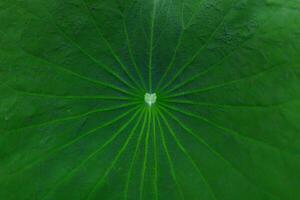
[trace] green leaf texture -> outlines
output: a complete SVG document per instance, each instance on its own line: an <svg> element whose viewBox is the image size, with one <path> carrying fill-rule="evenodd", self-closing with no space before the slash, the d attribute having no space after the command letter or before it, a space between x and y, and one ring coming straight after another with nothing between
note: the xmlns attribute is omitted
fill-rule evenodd
<svg viewBox="0 0 300 200"><path fill-rule="evenodd" d="M0 200L209 200L300 200L300 4L300 0L46 0L0 0Z"/></svg>

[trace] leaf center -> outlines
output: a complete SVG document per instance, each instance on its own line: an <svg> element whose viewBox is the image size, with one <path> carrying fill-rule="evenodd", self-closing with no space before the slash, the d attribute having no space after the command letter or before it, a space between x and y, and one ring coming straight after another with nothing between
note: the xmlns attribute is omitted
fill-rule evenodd
<svg viewBox="0 0 300 200"><path fill-rule="evenodd" d="M144 95L144 99L146 103L150 106L151 106L156 102L157 98L156 93L147 93Z"/></svg>

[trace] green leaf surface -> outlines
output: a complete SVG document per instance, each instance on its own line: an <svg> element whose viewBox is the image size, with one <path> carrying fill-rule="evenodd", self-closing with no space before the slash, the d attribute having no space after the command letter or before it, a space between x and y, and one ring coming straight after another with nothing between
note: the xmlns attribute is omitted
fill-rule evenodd
<svg viewBox="0 0 300 200"><path fill-rule="evenodd" d="M300 4L300 0L47 0L0 0L0 200L91 200L95 199L112 200L178 200L300 200Z"/></svg>

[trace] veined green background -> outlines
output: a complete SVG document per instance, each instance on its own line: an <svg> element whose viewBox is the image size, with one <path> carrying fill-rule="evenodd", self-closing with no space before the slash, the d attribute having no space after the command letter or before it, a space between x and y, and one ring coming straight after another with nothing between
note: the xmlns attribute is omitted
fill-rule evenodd
<svg viewBox="0 0 300 200"><path fill-rule="evenodd" d="M0 200L137 200L296 200L300 198L300 0L46 0L0 0ZM157 95L156 102L150 106L143 100L146 93Z"/></svg>

